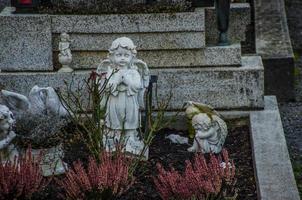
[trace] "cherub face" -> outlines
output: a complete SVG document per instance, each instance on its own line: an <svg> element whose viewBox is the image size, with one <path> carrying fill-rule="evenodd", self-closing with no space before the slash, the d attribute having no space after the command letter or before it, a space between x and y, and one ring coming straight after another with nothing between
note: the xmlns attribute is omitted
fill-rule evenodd
<svg viewBox="0 0 302 200"><path fill-rule="evenodd" d="M6 106L1 106L0 109L1 107L0 118L0 132L4 133L10 129L13 125L15 121L12 113Z"/></svg>
<svg viewBox="0 0 302 200"><path fill-rule="evenodd" d="M69 35L68 35L64 33L63 32L60 36L61 42L65 42L69 41Z"/></svg>
<svg viewBox="0 0 302 200"><path fill-rule="evenodd" d="M116 49L112 55L113 62L119 67L123 68L128 67L129 67L134 56L133 55L131 51L127 49L122 47L118 47L118 49Z"/></svg>
<svg viewBox="0 0 302 200"><path fill-rule="evenodd" d="M194 124L193 126L195 130L198 130L204 132L208 131L211 127L211 124L206 123L204 122L200 122L202 123Z"/></svg>

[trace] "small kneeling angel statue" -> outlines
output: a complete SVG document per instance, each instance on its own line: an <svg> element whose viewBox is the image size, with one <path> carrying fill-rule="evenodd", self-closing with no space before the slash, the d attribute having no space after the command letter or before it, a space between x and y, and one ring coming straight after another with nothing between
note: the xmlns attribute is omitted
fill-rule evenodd
<svg viewBox="0 0 302 200"><path fill-rule="evenodd" d="M109 50L108 58L102 61L98 68L98 73L104 75L102 76L106 83L106 114L105 125L109 131L109 135L106 140L108 144L112 138L119 141L122 136L126 142L125 148L127 152L134 154L140 154L144 146L143 142L139 137L137 129L140 127L140 109L144 107L144 93L149 84L150 73L146 63L136 58L137 50L132 40L126 37L121 37L114 40Z"/></svg>
<svg viewBox="0 0 302 200"><path fill-rule="evenodd" d="M191 152L214 153L220 153L222 149L228 132L226 123L222 120L219 114L211 107L205 104L194 102L189 102L189 106L187 107L186 112L187 116L192 119L191 121L193 129L195 130L195 134L193 146L187 149Z"/></svg>

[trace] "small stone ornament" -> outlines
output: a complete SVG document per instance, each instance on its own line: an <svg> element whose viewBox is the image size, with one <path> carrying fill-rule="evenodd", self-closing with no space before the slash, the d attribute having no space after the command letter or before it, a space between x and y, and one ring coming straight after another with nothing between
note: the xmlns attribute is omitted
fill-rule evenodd
<svg viewBox="0 0 302 200"><path fill-rule="evenodd" d="M15 156L19 154L12 143L12 141L16 136L16 135L13 130L13 125L15 124L15 120L13 114L9 109L7 106L3 105L0 104L0 157L2 162L7 162L5 161L9 160L13 161Z"/></svg>
<svg viewBox="0 0 302 200"><path fill-rule="evenodd" d="M73 70L70 66L70 65L72 61L72 56L70 48L70 41L71 43L70 37L67 33L63 33L60 35L59 50L60 52L58 56L60 64L62 64L62 68L57 72L72 72Z"/></svg>
<svg viewBox="0 0 302 200"><path fill-rule="evenodd" d="M186 110L186 114L189 116L193 116L191 121L193 129L195 130L195 134L193 146L187 149L191 152L214 153L220 153L223 148L224 143L228 132L226 123L222 120L220 116L217 112L213 110L213 108L205 104L194 102L189 102L189 105Z"/></svg>
<svg viewBox="0 0 302 200"><path fill-rule="evenodd" d="M36 85L30 90L28 97L21 94L9 91L3 90L1 91L3 100L6 106L0 106L0 127L1 131L0 136L0 153L3 149L8 147L10 151L13 150L13 146L10 143L16 135L12 130L12 126L15 122L13 116L13 112L18 118L18 123L30 122L27 118L31 116L36 116L30 120L39 120L40 118L53 119L64 120L67 115L67 111L59 99L58 95L52 87L40 87ZM63 153L60 142L59 142L48 148L38 149L31 149L34 156L39 154L42 150L43 154L41 164L44 176L56 175L61 174L65 172L64 162L62 162ZM41 135L40 137L44 137L43 143L48 141L44 140L51 140L51 136L45 136ZM22 138L22 134L18 133L18 137ZM20 154L25 153L20 149ZM8 106L12 111L11 113L8 108ZM27 138L31 138L30 134ZM32 127L33 130L37 127ZM45 126L43 123L41 126ZM32 141L35 143L38 141ZM27 123L30 125L31 123Z"/></svg>
<svg viewBox="0 0 302 200"><path fill-rule="evenodd" d="M106 90L106 112L105 127L109 130L104 140L108 144L105 144L107 150L113 150L116 141L125 141L125 151L139 156L143 150L144 144L137 130L140 126L140 109L144 107L144 93L149 84L150 75L148 67L146 63L136 58L137 50L132 40L126 37L121 37L114 40L109 50L108 59L103 60L99 66L97 72L102 76L103 82L107 79ZM105 107L105 104L101 105Z"/></svg>

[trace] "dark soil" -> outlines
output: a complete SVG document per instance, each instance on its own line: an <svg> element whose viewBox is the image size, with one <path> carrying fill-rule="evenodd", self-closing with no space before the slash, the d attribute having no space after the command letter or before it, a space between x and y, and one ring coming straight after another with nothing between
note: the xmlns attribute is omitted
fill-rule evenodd
<svg viewBox="0 0 302 200"><path fill-rule="evenodd" d="M161 131L155 138L153 143L150 148L149 161L139 169L136 175L137 180L124 197L120 198L120 200L132 200L137 199L156 200L160 199L160 197L154 186L152 178L157 174L156 163L159 162L166 167L172 166L178 170L183 170L185 166L185 160L191 159L194 154L187 152L188 145L181 145L173 144L164 137L172 133L177 134L175 130L166 129ZM236 186L238 189L238 199L251 200L257 199L256 186L254 175L251 146L248 126L243 126L229 130L229 134L227 138L225 146L228 150L231 159L233 159L236 167L236 175L237 181ZM186 133L177 133L185 136Z"/></svg>
<svg viewBox="0 0 302 200"><path fill-rule="evenodd" d="M175 130L166 129L159 132L156 136L149 150L149 160L140 164L135 174L136 180L134 184L119 200L157 200L161 199L154 185L152 177L157 175L156 164L158 162L162 164L166 168L172 166L177 170L183 170L185 166L185 160L193 158L193 153L189 153L187 149L189 145L172 144L169 140L165 139L165 136L172 133L186 136L187 133L179 132ZM251 200L257 200L256 185L254 175L249 129L247 125L238 127L230 128L228 137L227 138L225 146L229 153L230 158L233 159L236 167L236 176L237 180L236 187L238 190L238 199ZM75 143L71 143L72 145L64 147L66 151L64 160L69 164L78 159L87 160L88 156L87 151L83 146ZM55 181L52 181L46 189L38 195L36 199L58 199L58 194L62 191L56 186Z"/></svg>

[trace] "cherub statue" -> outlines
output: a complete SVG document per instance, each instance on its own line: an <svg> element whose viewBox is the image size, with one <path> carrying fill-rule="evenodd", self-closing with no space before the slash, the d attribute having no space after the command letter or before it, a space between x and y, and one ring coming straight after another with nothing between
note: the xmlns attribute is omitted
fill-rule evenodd
<svg viewBox="0 0 302 200"><path fill-rule="evenodd" d="M221 118L219 114L212 107L205 104L194 102L188 102L189 105L186 110L186 113L189 118L192 117L191 119L192 126L195 131L195 135L193 145L193 146L187 149L191 152L214 153L220 153L223 147L227 134L227 126L225 122Z"/></svg>
<svg viewBox="0 0 302 200"><path fill-rule="evenodd" d="M110 137L119 140L123 131L126 144L126 151L135 154L140 154L144 143L139 138L137 129L140 127L140 108L144 108L144 93L149 84L150 73L146 63L136 58L137 50L132 40L126 37L121 37L114 40L109 50L108 59L106 59L98 66L98 73L104 75L102 78L108 80L106 87L107 91L107 97L105 126L109 129Z"/></svg>
<svg viewBox="0 0 302 200"><path fill-rule="evenodd" d="M16 137L16 135L13 130L13 125L15 124L15 120L13 114L9 109L7 106L3 105L0 104L0 158L2 162L6 161L8 159L13 160L15 155L17 155L17 151L15 149L13 144L11 144L12 140Z"/></svg>
<svg viewBox="0 0 302 200"><path fill-rule="evenodd" d="M61 72L72 72L73 70L69 65L71 64L72 60L72 56L70 48L70 41L71 43L70 37L67 33L63 33L60 35L59 50L60 52L58 56L59 57L59 61L62 65L62 68L58 71Z"/></svg>

